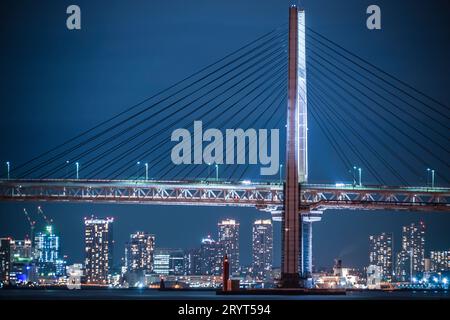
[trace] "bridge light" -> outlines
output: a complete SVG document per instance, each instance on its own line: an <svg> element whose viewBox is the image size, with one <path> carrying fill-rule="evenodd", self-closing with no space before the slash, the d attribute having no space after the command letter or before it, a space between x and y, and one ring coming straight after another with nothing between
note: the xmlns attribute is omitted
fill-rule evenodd
<svg viewBox="0 0 450 320"><path fill-rule="evenodd" d="M359 178L359 185L361 188L362 184L362 168L358 168Z"/></svg>
<svg viewBox="0 0 450 320"><path fill-rule="evenodd" d="M434 188L435 182L435 171L433 168L431 171L432 176L431 177L431 187Z"/></svg>
<svg viewBox="0 0 450 320"><path fill-rule="evenodd" d="M281 185L282 181L282 170L283 166L284 165L280 164L279 169L279 182Z"/></svg>
<svg viewBox="0 0 450 320"><path fill-rule="evenodd" d="M148 163L145 163L145 167L146 171L145 180L148 180Z"/></svg>
<svg viewBox="0 0 450 320"><path fill-rule="evenodd" d="M9 181L10 177L10 162L8 161L6 162L7 170L7 178Z"/></svg>
<svg viewBox="0 0 450 320"><path fill-rule="evenodd" d="M77 162L75 163L76 169L76 179L79 179L79 162Z"/></svg>
<svg viewBox="0 0 450 320"><path fill-rule="evenodd" d="M218 172L219 168L218 164L215 165L216 173L216 181L220 180L219 179L219 170Z"/></svg>
<svg viewBox="0 0 450 320"><path fill-rule="evenodd" d="M249 180L244 180L243 179L242 184L247 185L251 184L251 181Z"/></svg>
<svg viewBox="0 0 450 320"><path fill-rule="evenodd" d="M138 161L136 163L136 180L139 180L139 167L141 163L142 162Z"/></svg>

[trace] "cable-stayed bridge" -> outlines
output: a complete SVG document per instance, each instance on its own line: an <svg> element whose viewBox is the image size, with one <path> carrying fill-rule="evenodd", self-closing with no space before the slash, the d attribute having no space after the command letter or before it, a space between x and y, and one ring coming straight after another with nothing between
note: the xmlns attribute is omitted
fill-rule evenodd
<svg viewBox="0 0 450 320"><path fill-rule="evenodd" d="M308 278L312 269L311 244L313 222L320 220L323 210L332 209L434 211L450 211L449 167L449 107L393 76L306 26L304 11L291 7L289 13L289 23L275 29L160 92L18 166L8 166L7 175L0 182L0 201L49 201L228 206L253 207L270 212L283 222L282 286L297 287L301 278ZM191 127L195 120L202 120L204 128L280 128L286 143L286 157L280 162L277 174L262 180L256 172L260 167L254 163L226 164L222 162L204 163L200 160L189 165L173 165L170 156L173 143L168 141L174 129ZM339 180L318 184L311 183L308 150L327 148L331 160L336 155L339 163L328 163L338 172ZM226 150L226 157L241 154L250 160L252 146L247 140L233 151ZM320 135L327 144L307 144L311 133ZM194 129L193 149L206 143L195 138L196 134L204 135ZM268 136L261 138L268 145Z"/></svg>

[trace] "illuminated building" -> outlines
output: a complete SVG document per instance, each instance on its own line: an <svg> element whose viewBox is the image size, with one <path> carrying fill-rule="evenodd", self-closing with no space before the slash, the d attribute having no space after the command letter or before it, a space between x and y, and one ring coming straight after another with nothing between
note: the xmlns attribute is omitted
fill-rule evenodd
<svg viewBox="0 0 450 320"><path fill-rule="evenodd" d="M374 265L370 265L367 269L367 285L368 289L380 289L381 287L381 283L383 275L383 270L382 266Z"/></svg>
<svg viewBox="0 0 450 320"><path fill-rule="evenodd" d="M181 249L157 248L154 255L154 265L153 270L155 274L162 275L184 275L184 251Z"/></svg>
<svg viewBox="0 0 450 320"><path fill-rule="evenodd" d="M163 249L157 248L156 250L155 248L154 259L153 272L159 275L169 275L169 271L170 267L169 268L170 253L167 249Z"/></svg>
<svg viewBox="0 0 450 320"><path fill-rule="evenodd" d="M108 276L109 272L112 267L113 242L113 232L112 228L113 218L100 219L93 217L84 219L85 227L85 263L86 279L87 283L98 284L106 284L108 281Z"/></svg>
<svg viewBox="0 0 450 320"><path fill-rule="evenodd" d="M10 266L10 254L11 238L0 238L0 282L4 283L9 282Z"/></svg>
<svg viewBox="0 0 450 320"><path fill-rule="evenodd" d="M254 276L259 280L263 280L265 281L270 280L272 275L273 253L273 232L272 221L269 219L265 220L258 220L254 221L253 225L252 240L253 264L252 264Z"/></svg>
<svg viewBox="0 0 450 320"><path fill-rule="evenodd" d="M402 230L402 248L397 257L396 276L399 281L410 281L419 274L425 272L425 225L422 221L417 224L412 223L410 226L404 226Z"/></svg>
<svg viewBox="0 0 450 320"><path fill-rule="evenodd" d="M369 265L375 265L381 267L381 277L382 281L390 282L392 281L393 267L393 238L392 234L381 233L377 235L371 235L369 238Z"/></svg>
<svg viewBox="0 0 450 320"><path fill-rule="evenodd" d="M232 219L227 219L218 223L218 241L221 246L221 251L219 254L222 260L225 255L227 255L230 265L230 274L237 274L239 271L240 262L239 257L239 224L236 220Z"/></svg>
<svg viewBox="0 0 450 320"><path fill-rule="evenodd" d="M184 256L184 264L185 268L184 273L186 275L201 275L201 249L190 249L185 251Z"/></svg>
<svg viewBox="0 0 450 320"><path fill-rule="evenodd" d="M200 271L202 275L221 275L222 269L222 264L220 256L223 250L221 248L221 244L217 242L209 235L207 237L202 239L201 243L200 254Z"/></svg>
<svg viewBox="0 0 450 320"><path fill-rule="evenodd" d="M431 271L436 272L446 271L450 271L450 250L445 250L447 251L431 251L430 253L431 267Z"/></svg>
<svg viewBox="0 0 450 320"><path fill-rule="evenodd" d="M180 249L171 249L170 251L169 266L169 275L183 275L184 273L185 268L184 261L184 250Z"/></svg>
<svg viewBox="0 0 450 320"><path fill-rule="evenodd" d="M30 239L20 240L14 240L10 239L10 266L9 281L12 283L16 283L37 282L37 272L35 264L33 263L32 248L32 243Z"/></svg>
<svg viewBox="0 0 450 320"><path fill-rule="evenodd" d="M55 235L53 231L53 227L51 225L47 225L44 232L38 232L35 236L34 240L36 260L37 260L38 272L40 276L55 276L57 272L56 271L56 263L59 259L59 249L60 247L59 236Z"/></svg>
<svg viewBox="0 0 450 320"><path fill-rule="evenodd" d="M66 259L59 259L55 261L55 275L58 277L66 276L67 272L66 271L67 263Z"/></svg>
<svg viewBox="0 0 450 320"><path fill-rule="evenodd" d="M131 234L129 242L126 244L125 253L125 265L128 272L134 272L151 273L153 270L154 248L155 246L155 237L154 235L142 232L136 232L138 233Z"/></svg>

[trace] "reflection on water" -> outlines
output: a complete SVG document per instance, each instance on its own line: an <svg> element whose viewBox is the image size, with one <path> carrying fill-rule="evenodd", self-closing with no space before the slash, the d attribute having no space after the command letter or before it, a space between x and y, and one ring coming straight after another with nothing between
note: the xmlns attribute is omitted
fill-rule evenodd
<svg viewBox="0 0 450 320"><path fill-rule="evenodd" d="M9 299L96 299L104 300L116 299L142 299L181 300L185 299L194 300L236 300L240 299L247 300L255 299L260 300L353 300L395 299L405 300L414 299L450 299L450 291L407 291L385 292L373 291L349 292L345 295L300 295L296 296L286 295L234 295L230 296L216 295L215 291L170 291L126 289L74 290L35 290L13 289L4 289L0 291L0 300Z"/></svg>

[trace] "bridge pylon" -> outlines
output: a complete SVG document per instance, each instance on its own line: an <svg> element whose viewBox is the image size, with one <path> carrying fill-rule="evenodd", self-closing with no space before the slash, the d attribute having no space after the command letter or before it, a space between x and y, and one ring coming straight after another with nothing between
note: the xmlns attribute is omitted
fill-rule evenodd
<svg viewBox="0 0 450 320"><path fill-rule="evenodd" d="M288 69L288 98L287 111L286 178L284 186L284 208L282 218L282 256L281 287L301 287L302 265L302 220L300 212L301 205L300 190L301 184L307 182L308 174L307 151L307 115L306 92L306 70L305 47L305 20L304 11L299 9L295 6L291 6L289 10L289 34Z"/></svg>

